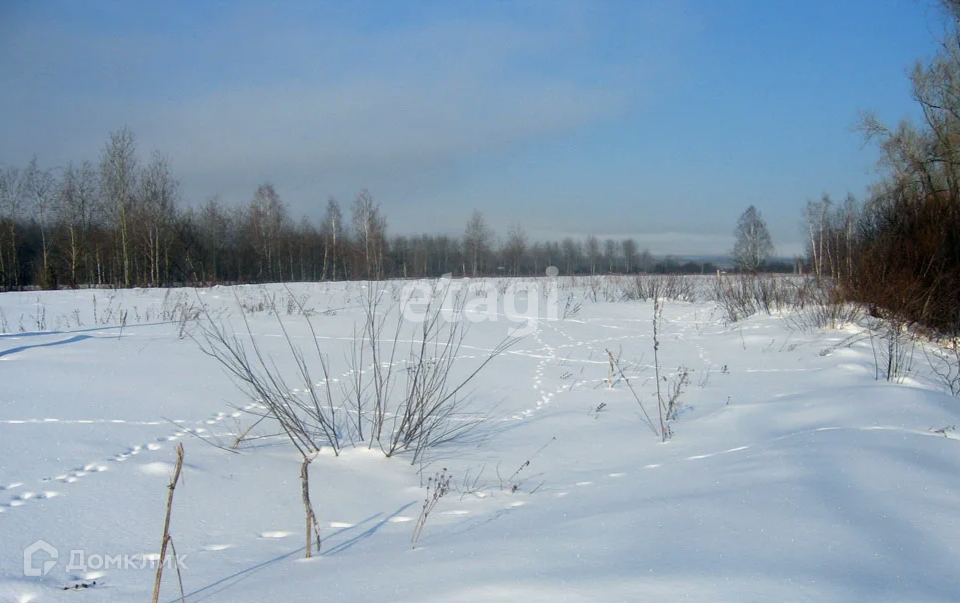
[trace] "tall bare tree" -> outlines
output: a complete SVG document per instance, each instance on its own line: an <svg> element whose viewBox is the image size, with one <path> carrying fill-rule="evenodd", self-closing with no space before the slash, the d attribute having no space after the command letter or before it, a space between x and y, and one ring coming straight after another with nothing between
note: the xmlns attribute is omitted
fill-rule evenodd
<svg viewBox="0 0 960 603"><path fill-rule="evenodd" d="M818 202L808 201L803 211L805 232L807 240L807 255L816 278L820 279L823 275L825 248L824 234L826 229L827 217L832 205L832 201L826 192Z"/></svg>
<svg viewBox="0 0 960 603"><path fill-rule="evenodd" d="M22 212L26 194L26 181L23 171L18 168L11 166L0 171L0 235L0 285L8 289L21 287L19 253L19 235L17 227L22 217Z"/></svg>
<svg viewBox="0 0 960 603"><path fill-rule="evenodd" d="M289 219L286 208L272 183L267 182L259 185L250 206L248 229L252 237L257 261L257 278L261 280L267 279L276 281L283 280L281 237Z"/></svg>
<svg viewBox="0 0 960 603"><path fill-rule="evenodd" d="M219 282L225 278L225 256L231 248L230 240L233 236L233 221L228 210L224 205L219 196L214 196L206 201L199 211L197 218L199 222L198 229L200 233L203 248L200 263L201 278L205 281ZM233 255L238 255L235 250Z"/></svg>
<svg viewBox="0 0 960 603"><path fill-rule="evenodd" d="M526 253L527 243L527 237L521 225L515 224L510 227L503 249L503 253L505 261L511 274L515 276L520 275L523 268L524 257Z"/></svg>
<svg viewBox="0 0 960 603"><path fill-rule="evenodd" d="M636 261L636 266L639 272L649 272L653 270L655 264L653 256L648 249L644 249L638 253Z"/></svg>
<svg viewBox="0 0 960 603"><path fill-rule="evenodd" d="M464 236L464 250L467 262L469 263L472 276L476 277L482 270L485 258L488 253L493 234L492 230L487 226L483 214L475 209L467 224Z"/></svg>
<svg viewBox="0 0 960 603"><path fill-rule="evenodd" d="M403 278L409 278L410 263L413 258L411 252L412 248L409 240L406 236L398 235L392 238L390 246L390 255L396 274Z"/></svg>
<svg viewBox="0 0 960 603"><path fill-rule="evenodd" d="M562 255L565 267L566 274L573 274L578 271L582 256L581 243L571 237L567 237L562 240L561 245Z"/></svg>
<svg viewBox="0 0 960 603"><path fill-rule="evenodd" d="M357 196L353 203L352 208L354 229L360 249L363 254L364 268L363 273L367 279L379 280L384 277L384 266L383 262L385 250L386 220L381 214L379 204L375 203L371 194L364 188Z"/></svg>
<svg viewBox="0 0 960 603"><path fill-rule="evenodd" d="M48 223L53 205L56 199L57 180L52 170L40 168L35 155L27 166L25 175L27 195L32 206L40 230L41 242L41 282L45 288L56 288L57 284L53 267L50 262L50 242L48 234Z"/></svg>
<svg viewBox="0 0 960 603"><path fill-rule="evenodd" d="M956 335L960 330L960 200L960 0L943 0L945 33L939 49L930 61L916 63L911 76L913 94L922 112L920 123L905 119L897 127L889 127L870 114L863 115L860 125L867 141L878 142L883 179L872 187L870 197L859 212L854 245L840 263L849 273L844 288L854 299L888 315ZM833 241L840 240L838 229L828 229Z"/></svg>
<svg viewBox="0 0 960 603"><path fill-rule="evenodd" d="M603 256L609 272L612 273L616 271L617 261L617 244L615 240L611 238L606 238L603 243Z"/></svg>
<svg viewBox="0 0 960 603"><path fill-rule="evenodd" d="M461 265L462 250L460 246L459 240L447 235L441 235L436 238L435 245L436 260L435 268L430 268L440 275L452 273L455 267Z"/></svg>
<svg viewBox="0 0 960 603"><path fill-rule="evenodd" d="M621 248L621 252L624 262L624 268L626 273L631 273L635 269L638 250L638 243L632 238L622 239L620 244Z"/></svg>
<svg viewBox="0 0 960 603"><path fill-rule="evenodd" d="M587 237L584 246L591 274L596 274L597 270L597 264L601 257L599 240L593 234Z"/></svg>
<svg viewBox="0 0 960 603"><path fill-rule="evenodd" d="M80 271L84 268L88 268L88 234L98 209L99 192L97 174L93 165L86 160L78 167L69 164L61 177L58 198L60 228L63 234L67 268L70 286L75 287L80 283ZM86 278L87 282L95 280L88 274Z"/></svg>
<svg viewBox="0 0 960 603"><path fill-rule="evenodd" d="M169 279L169 255L179 196L179 182L174 176L168 160L159 153L154 152L151 161L144 169L138 182L138 202L136 206L136 227L143 245L146 269L144 277L147 282L156 286L166 283Z"/></svg>
<svg viewBox="0 0 960 603"><path fill-rule="evenodd" d="M733 252L734 259L740 269L746 272L756 272L763 266L773 251L773 244L765 222L762 218L760 212L752 204L739 218L735 232L735 242Z"/></svg>
<svg viewBox="0 0 960 603"><path fill-rule="evenodd" d="M343 218L339 203L331 196L328 200L325 212L321 222L321 233L324 239L324 249L322 275L322 280L329 278L335 282L338 278L337 265L342 254L340 249L343 244Z"/></svg>
<svg viewBox="0 0 960 603"><path fill-rule="evenodd" d="M125 127L110 135L109 139L101 153L100 166L100 189L111 210L112 218L118 234L121 253L122 282L126 288L132 285L132 271L128 217L129 212L134 200L138 172L137 166L135 137L129 129Z"/></svg>

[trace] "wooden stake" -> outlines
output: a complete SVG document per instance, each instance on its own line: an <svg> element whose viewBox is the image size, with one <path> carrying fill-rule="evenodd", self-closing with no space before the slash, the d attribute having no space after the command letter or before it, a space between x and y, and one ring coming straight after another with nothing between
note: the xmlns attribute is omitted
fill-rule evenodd
<svg viewBox="0 0 960 603"><path fill-rule="evenodd" d="M609 362L608 379L608 389L612 389L613 385L614 369L614 365L615 363L613 355L611 351L607 350Z"/></svg>
<svg viewBox="0 0 960 603"><path fill-rule="evenodd" d="M155 585L152 603L158 603L159 598L162 574L166 556L166 550L171 538L169 534L169 530L174 494L177 483L180 479L184 455L182 442L177 448L177 462L172 480L168 486L169 491L163 533L163 538L158 567L155 581Z"/></svg>
<svg viewBox="0 0 960 603"><path fill-rule="evenodd" d="M309 465L312 459L305 456L301 468L302 499L305 508L306 522L306 558L311 558L312 554L312 535L315 535L317 552L320 553L321 542L318 523L310 501L309 484Z"/></svg>

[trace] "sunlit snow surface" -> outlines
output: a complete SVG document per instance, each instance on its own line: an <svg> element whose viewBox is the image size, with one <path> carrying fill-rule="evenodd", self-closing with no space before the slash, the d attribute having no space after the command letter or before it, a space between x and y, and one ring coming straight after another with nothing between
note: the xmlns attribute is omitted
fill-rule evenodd
<svg viewBox="0 0 960 603"><path fill-rule="evenodd" d="M631 390L622 379L608 389L609 349L656 423L651 303L593 301L587 287L566 284L559 294L584 302L576 316L538 321L532 332L491 363L467 389L470 410L488 417L476 437L435 450L421 467L358 444L335 457L326 450L311 465L311 493L323 542L320 554L304 561L304 522L297 451L281 437L258 437L241 446L239 455L219 448L254 423L258 410L190 336L197 329L164 318L176 303L206 305L214 318L244 333L239 306L274 296L285 327L296 345L313 346L305 320L284 301L290 295L283 286L167 290L25 292L0 294L0 310L8 332L0 335L0 602L150 600L155 576L152 570L116 566L67 569L73 550L104 557L157 555L177 444L185 445L184 481L176 488L171 527L188 601L550 601L960 601L960 444L949 427L960 424L960 401L940 392L919 350L910 377L900 384L875 380L874 351L855 325L839 331L798 332L779 316L757 316L728 325L712 303L666 302L658 352L667 388L681 366L691 371L669 442L655 439ZM363 320L363 284L293 284L290 290L308 306L338 401L348 380L354 330ZM471 323L454 374L467 374L517 325L501 313L498 320ZM285 363L290 357L276 317L254 307L246 320L264 352ZM430 515L416 549L410 545L428 479L442 469L453 475L453 488ZM57 564L43 577L25 577L23 550L40 539L58 549ZM161 601L180 600L176 572L165 571ZM269 436L278 430L265 421L251 435ZM415 335L412 323L401 330L403 343ZM405 361L410 343L401 344L396 362ZM51 558L39 552L35 567Z"/></svg>

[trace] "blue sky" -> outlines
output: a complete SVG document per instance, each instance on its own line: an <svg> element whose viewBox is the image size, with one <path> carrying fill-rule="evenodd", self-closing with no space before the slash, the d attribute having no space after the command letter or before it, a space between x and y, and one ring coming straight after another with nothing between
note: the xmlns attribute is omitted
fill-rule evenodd
<svg viewBox="0 0 960 603"><path fill-rule="evenodd" d="M800 207L820 194L865 196L877 156L852 129L860 110L872 110L889 123L915 114L906 73L916 59L932 55L942 26L933 0L765 1L635 1L289 2L58 2L1 0L0 19L0 164L25 165L33 154L47 167L97 157L109 133L125 125L135 132L143 158L156 148L172 160L186 203L199 203L216 193L229 203L247 203L258 183L272 180L294 216L318 217L331 194L346 206L364 186L380 202L393 233L460 233L474 208L482 210L498 234L519 222L532 238L632 236L655 253L721 253L730 248L736 218L751 203L761 210L781 254L798 252Z"/></svg>

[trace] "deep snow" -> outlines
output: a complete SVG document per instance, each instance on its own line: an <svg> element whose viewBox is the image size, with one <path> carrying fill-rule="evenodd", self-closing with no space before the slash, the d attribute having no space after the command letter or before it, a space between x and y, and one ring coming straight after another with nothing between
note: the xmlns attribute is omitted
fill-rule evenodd
<svg viewBox="0 0 960 603"><path fill-rule="evenodd" d="M616 354L648 411L655 414L651 302L585 302L575 317L538 321L534 330L488 366L469 387L471 407L488 415L476 439L439 448L422 467L362 446L347 447L338 459L326 451L311 464L311 495L322 530L323 551L304 561L298 454L282 437L252 440L235 455L200 440L227 443L253 421L250 403L220 368L170 315L177 305L206 304L217 317L241 330L237 298L255 310L247 315L254 336L278 361L288 357L276 318L254 306L267 295L275 294L285 326L298 346L310 343L304 317L284 310L285 288L275 285L197 290L62 291L0 294L7 330L0 343L0 601L150 600L153 570L115 567L67 571L71 550L104 556L157 554L168 488L178 442L186 451L183 483L176 490L171 532L184 563L183 582L188 601L855 601L959 601L960 445L950 428L960 422L960 401L939 391L920 355L903 384L877 381L871 344L859 327L801 333L778 316L758 316L727 325L712 303L666 302L659 352L667 386L682 365L692 371L670 441L655 439L626 383L607 388L607 349ZM345 379L364 284L293 284L295 295L304 296L334 379ZM468 371L518 323L501 319L471 324L458 361ZM443 468L453 475L453 488L430 514L416 549L410 540L430 478ZM57 564L43 577L24 577L24 550L41 538L58 549ZM175 573L165 571L161 601L180 600ZM276 430L264 424L253 433L267 435Z"/></svg>

